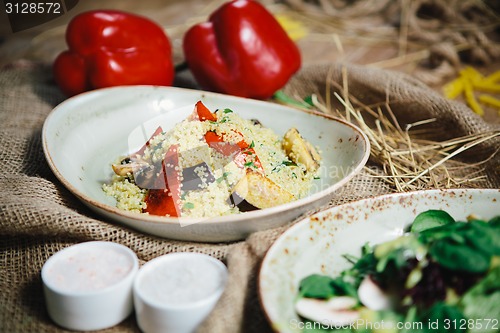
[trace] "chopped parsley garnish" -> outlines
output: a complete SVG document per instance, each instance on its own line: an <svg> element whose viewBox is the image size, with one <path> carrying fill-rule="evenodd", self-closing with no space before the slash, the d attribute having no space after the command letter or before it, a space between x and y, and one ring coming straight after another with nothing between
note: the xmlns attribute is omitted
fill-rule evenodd
<svg viewBox="0 0 500 333"><path fill-rule="evenodd" d="M222 111L225 113L230 113L234 112L230 109L227 108Z"/></svg>
<svg viewBox="0 0 500 333"><path fill-rule="evenodd" d="M194 208L194 204L190 202L186 202L183 206L183 209L192 209Z"/></svg>
<svg viewBox="0 0 500 333"><path fill-rule="evenodd" d="M250 143L249 148L254 148L255 146L255 144L253 140L252 139L251 145Z"/></svg>
<svg viewBox="0 0 500 333"><path fill-rule="evenodd" d="M250 162L247 162L243 165L246 167L251 167L256 168L256 166L254 162L252 161L248 161Z"/></svg>
<svg viewBox="0 0 500 333"><path fill-rule="evenodd" d="M282 162L274 167L271 172L275 172L273 171L279 170L284 166L297 166L297 164L293 162L289 161L282 161Z"/></svg>
<svg viewBox="0 0 500 333"><path fill-rule="evenodd" d="M297 164L293 162L289 161L282 161L282 165L289 166L297 166Z"/></svg>
<svg viewBox="0 0 500 333"><path fill-rule="evenodd" d="M230 173L231 172L224 172L222 176L217 179L216 180L217 183L221 183L222 181L227 179L227 178Z"/></svg>

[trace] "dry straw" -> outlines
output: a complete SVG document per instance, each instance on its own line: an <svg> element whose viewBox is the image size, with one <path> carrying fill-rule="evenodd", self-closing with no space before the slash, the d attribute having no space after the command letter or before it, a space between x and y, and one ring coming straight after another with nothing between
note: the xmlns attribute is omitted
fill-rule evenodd
<svg viewBox="0 0 500 333"><path fill-rule="evenodd" d="M369 65L380 68L398 68L429 84L441 84L444 78L453 74L462 64L458 54L469 53L469 60L481 60L484 64L499 58L499 44L490 40L486 34L499 26L498 15L480 0L472 0L467 2L440 0L395 1L381 0L376 2L378 9L374 10L373 2L352 2L340 0L323 0L316 7L307 2L299 0L284 1L297 11L289 14L313 28L309 40L333 41L340 52L346 48L344 44L360 44L374 46L397 46L397 54L392 58L373 62ZM398 192L434 188L481 187L487 183L484 168L487 161L495 156L498 150L480 162L470 163L459 160L460 155L481 144L500 136L500 130L454 138L444 141L435 141L425 138L432 137L432 125L437 119L429 119L401 126L388 103L369 106L362 103L349 93L347 72L344 68L341 83L337 83L328 74L324 99L319 96L312 96L312 104L319 110L357 124L367 135L371 143L371 161L379 168L365 168L372 177L379 177ZM429 62L437 57L444 61L430 70L426 70L422 64L423 59ZM378 18L387 23L392 12L392 17L399 17L399 29L389 24L375 24ZM424 16L431 12L440 14L434 18ZM332 106L339 103L343 110ZM472 8L477 15L469 15ZM332 93L333 88L342 94Z"/></svg>
<svg viewBox="0 0 500 333"><path fill-rule="evenodd" d="M318 96L313 95L311 99L312 104L319 110L325 113L336 116L359 126L367 136L371 144L371 152L370 161L379 168L365 167L367 173L374 177L380 178L396 191L401 192L435 188L481 187L485 180L484 164L497 153L500 148L487 158L481 161L473 163L463 162L456 158L460 154L500 135L500 130L459 137L443 141L436 141L425 138L430 136L432 129L429 125L437 119L429 119L401 126L388 103L370 107L364 104L348 93L347 80L347 74L344 70L343 77L342 97L335 91L331 96L330 92L332 85L339 89L339 84L332 80L328 80L325 101L321 101ZM335 97L345 110L334 108L329 96ZM358 106L354 108L353 103Z"/></svg>
<svg viewBox="0 0 500 333"><path fill-rule="evenodd" d="M459 159L460 155L481 144L500 136L500 130L491 131L459 137L443 141L428 140L435 128L431 126L437 119L428 119L401 126L391 108L388 102L370 106L364 104L349 93L347 71L344 67L342 73L343 81L340 85L327 74L326 93L324 98L316 95L311 95L311 104L320 111L340 118L357 125L367 136L371 144L370 166L365 168L369 175L380 178L395 191L402 192L435 188L482 187L486 180L485 163L498 153L500 147L491 155L479 161L467 162ZM340 104L341 108L335 106ZM335 91L340 91L342 95Z"/></svg>

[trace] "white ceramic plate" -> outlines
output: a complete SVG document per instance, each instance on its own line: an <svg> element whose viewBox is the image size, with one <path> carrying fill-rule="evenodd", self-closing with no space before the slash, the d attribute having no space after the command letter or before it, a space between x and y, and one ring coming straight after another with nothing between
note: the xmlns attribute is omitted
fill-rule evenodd
<svg viewBox="0 0 500 333"><path fill-rule="evenodd" d="M496 189L481 190L477 189L463 189L461 190L432 190L401 194L395 194L367 199L335 207L302 220L286 231L273 245L264 258L259 275L259 296L266 315L275 331L280 332L300 332L300 320L294 310L294 301L296 297L299 283L306 276L317 273L334 276L350 266L341 255L348 254L360 256L362 246L367 243L376 244L390 240L402 235L404 230L420 212L431 209L444 209L457 220L465 220L467 216L473 213L478 216L487 219L500 215L500 190Z"/></svg>
<svg viewBox="0 0 500 333"><path fill-rule="evenodd" d="M48 163L59 180L76 196L91 208L108 218L146 233L173 239L214 242L238 240L255 231L276 227L289 221L307 210L328 202L333 192L343 185L362 169L369 156L369 143L366 137L357 127L334 118L266 102L200 91L169 87L129 86L96 90L73 97L58 105L46 119L43 129L43 148ZM272 128L278 135L282 135L292 126L297 127L303 136L322 151L321 178L314 183L310 195L297 201L267 209L216 218L185 221L181 224L178 218L170 218L127 212L117 209L115 200L104 193L101 187L103 182L109 182L112 175L111 163L118 157L137 151L160 124L166 131L191 114L195 104L199 99L211 109L230 108L246 119L257 118L265 126ZM131 136L132 132L139 135Z"/></svg>

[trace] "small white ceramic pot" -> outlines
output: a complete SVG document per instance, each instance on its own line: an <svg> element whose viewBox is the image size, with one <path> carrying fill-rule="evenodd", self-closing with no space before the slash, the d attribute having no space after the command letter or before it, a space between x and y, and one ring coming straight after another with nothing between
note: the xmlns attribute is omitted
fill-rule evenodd
<svg viewBox="0 0 500 333"><path fill-rule="evenodd" d="M188 333L193 332L212 310L221 296L227 281L227 268L222 262L207 255L195 253L173 253L156 258L145 264L138 272L134 285L134 298L135 312L138 324L142 331L148 333Z"/></svg>
<svg viewBox="0 0 500 333"><path fill-rule="evenodd" d="M116 243L96 241L81 243L64 249L51 256L44 265L41 272L47 309L49 315L55 323L67 329L84 331L104 329L116 325L130 315L133 309L132 285L139 266L136 254L125 246Z"/></svg>

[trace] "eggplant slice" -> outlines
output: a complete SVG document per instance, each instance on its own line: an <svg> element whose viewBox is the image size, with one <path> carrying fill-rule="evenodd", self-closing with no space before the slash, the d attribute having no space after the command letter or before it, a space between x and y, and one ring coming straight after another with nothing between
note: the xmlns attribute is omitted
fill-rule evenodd
<svg viewBox="0 0 500 333"><path fill-rule="evenodd" d="M205 186L215 181L215 178L211 171L210 167L204 162L203 162L196 165L182 169L182 189L184 192L202 189Z"/></svg>

